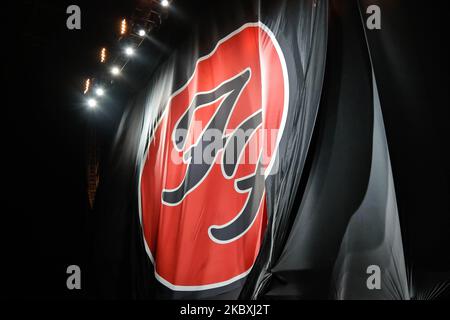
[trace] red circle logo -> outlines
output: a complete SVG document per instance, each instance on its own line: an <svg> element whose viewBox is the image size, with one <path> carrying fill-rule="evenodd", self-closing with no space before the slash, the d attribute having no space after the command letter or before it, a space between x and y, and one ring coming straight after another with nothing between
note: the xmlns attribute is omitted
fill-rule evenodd
<svg viewBox="0 0 450 320"><path fill-rule="evenodd" d="M209 289L224 286L244 277L251 269L258 254L267 223L265 200L265 178L276 171L276 152L283 130L288 108L288 82L286 66L282 52L275 38L268 28L261 23L248 23L219 41L212 52L198 59L194 72L185 85L173 93L151 137L141 169L140 183L141 221L146 249L154 265L156 278L166 286L174 290L192 291Z"/></svg>

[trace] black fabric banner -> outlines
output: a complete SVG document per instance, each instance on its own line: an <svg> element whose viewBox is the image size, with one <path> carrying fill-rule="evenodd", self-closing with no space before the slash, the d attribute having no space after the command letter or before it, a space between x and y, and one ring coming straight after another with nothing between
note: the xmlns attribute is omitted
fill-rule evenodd
<svg viewBox="0 0 450 320"><path fill-rule="evenodd" d="M393 43L379 44L386 39L381 30L371 36L365 28L367 2L317 0L202 2L202 10L194 13L187 34L153 75L146 88L130 102L119 126L110 161L99 191L92 263L96 276L90 279L97 296L169 299L407 299L420 297L421 287L425 287L436 296L446 291L449 263L442 258L443 271L432 268L417 274L424 284L418 285L412 265L419 264L411 255L416 250L408 232L418 224L408 212L408 196L399 188L405 188L405 174L395 175L403 160L398 154L391 157L392 150L401 148L392 128L399 117L386 107L394 108L388 83L395 83L383 74L386 58L384 49ZM380 288L371 288L368 279L372 272L380 272ZM441 235L439 249L448 249L450 242ZM448 190L448 181L440 181L439 190ZM430 224L430 229L442 231L442 227ZM407 88L417 88L413 85L398 84ZM395 8L385 7L387 12L395 12Z"/></svg>

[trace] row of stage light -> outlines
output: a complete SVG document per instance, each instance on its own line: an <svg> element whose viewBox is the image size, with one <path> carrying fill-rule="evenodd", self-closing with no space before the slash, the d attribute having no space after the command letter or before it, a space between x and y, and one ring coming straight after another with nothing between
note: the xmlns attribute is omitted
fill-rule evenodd
<svg viewBox="0 0 450 320"><path fill-rule="evenodd" d="M109 67L109 74L114 78L118 77L122 73L125 66L134 55L136 51L145 39L148 32L143 26L132 31L132 36L141 38L134 46L129 44L123 47L122 48L121 56L127 58L119 64L114 61L120 60L118 56ZM107 81L100 81L100 84L97 84L97 78L92 77L85 80L83 93L86 98L85 103L90 109L94 109L99 106L100 99L105 96L107 92L106 85L107 87ZM129 24L127 19L122 19L120 23L120 37L125 37L128 32ZM99 59L101 64L107 63L108 57L107 48L103 47L100 51L100 57ZM169 8L171 1L169 0L148 0L151 2L157 2L163 8Z"/></svg>

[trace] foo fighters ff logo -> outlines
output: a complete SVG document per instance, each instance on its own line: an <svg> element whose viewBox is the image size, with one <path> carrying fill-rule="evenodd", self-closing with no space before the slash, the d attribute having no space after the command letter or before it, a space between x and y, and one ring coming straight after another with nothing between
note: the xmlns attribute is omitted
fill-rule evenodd
<svg viewBox="0 0 450 320"><path fill-rule="evenodd" d="M210 289L227 285L247 275L253 265L258 254L267 223L265 199L265 178L276 170L275 160L286 117L288 104L288 80L284 58L276 39L267 27L260 23L249 23L220 40L212 52L198 60L194 72L185 85L173 94L151 138L142 168L140 180L141 221L147 251L154 265L156 278L166 286L174 290L190 291Z"/></svg>

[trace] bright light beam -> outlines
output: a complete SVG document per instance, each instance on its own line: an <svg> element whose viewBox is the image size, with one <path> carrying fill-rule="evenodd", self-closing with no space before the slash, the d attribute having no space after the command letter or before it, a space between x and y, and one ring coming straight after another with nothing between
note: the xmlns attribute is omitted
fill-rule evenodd
<svg viewBox="0 0 450 320"><path fill-rule="evenodd" d="M100 87L96 89L95 92L97 96L103 96L104 94L104 89Z"/></svg>
<svg viewBox="0 0 450 320"><path fill-rule="evenodd" d="M120 74L120 70L119 67L115 66L114 65L111 69L111 73L115 76L119 75Z"/></svg>
<svg viewBox="0 0 450 320"><path fill-rule="evenodd" d="M85 88L83 92L85 94L89 91L90 87L90 79L88 79L90 78L86 79L85 84Z"/></svg>
<svg viewBox="0 0 450 320"><path fill-rule="evenodd" d="M122 35L126 35L125 34L127 30L127 23L126 19L123 19L121 22L120 34Z"/></svg>
<svg viewBox="0 0 450 320"><path fill-rule="evenodd" d="M144 37L146 34L146 33L144 29L140 29L138 32L138 34L140 37Z"/></svg>
<svg viewBox="0 0 450 320"><path fill-rule="evenodd" d="M87 105L91 108L95 108L97 105L97 101L95 99L91 98L87 100Z"/></svg>
<svg viewBox="0 0 450 320"><path fill-rule="evenodd" d="M134 49L131 47L126 47L125 50L125 54L128 56L132 56L134 53Z"/></svg>
<svg viewBox="0 0 450 320"><path fill-rule="evenodd" d="M106 48L102 48L101 50L100 57L100 62L103 63L106 61Z"/></svg>

